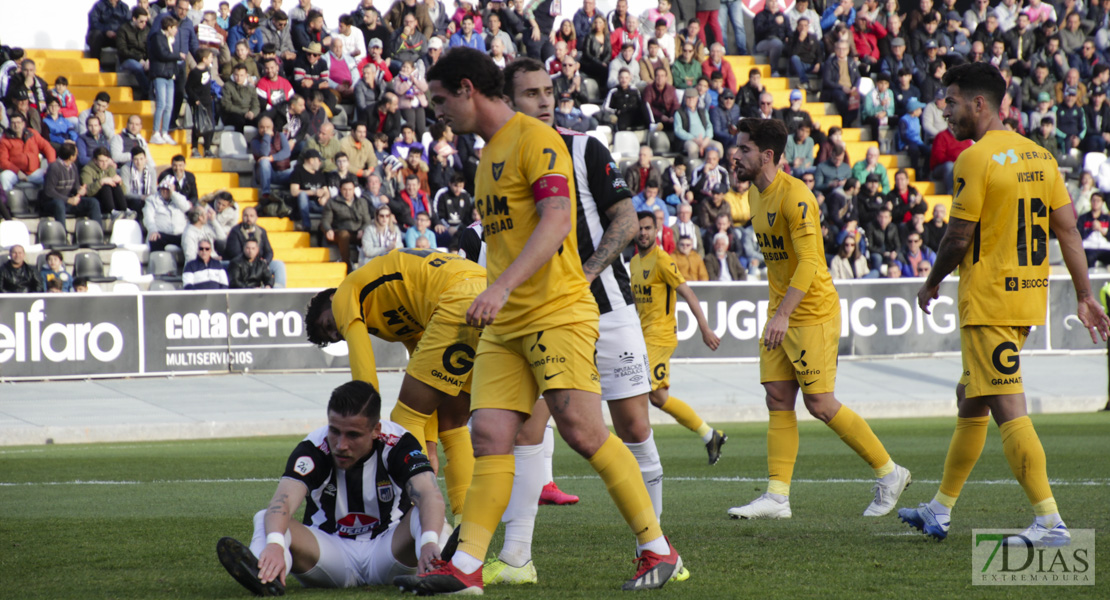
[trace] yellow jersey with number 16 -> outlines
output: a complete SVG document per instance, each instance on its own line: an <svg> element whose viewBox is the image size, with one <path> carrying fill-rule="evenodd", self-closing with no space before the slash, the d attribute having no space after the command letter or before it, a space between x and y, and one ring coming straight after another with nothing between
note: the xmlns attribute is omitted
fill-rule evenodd
<svg viewBox="0 0 1110 600"><path fill-rule="evenodd" d="M761 192L753 185L749 191L753 230L764 257L769 287L769 317L776 313L789 287L795 287L806 293L790 318L790 325L814 325L826 322L838 314L840 309L839 298L826 265L819 221L820 215L814 195L801 180L779 171L771 184Z"/></svg>
<svg viewBox="0 0 1110 600"><path fill-rule="evenodd" d="M517 113L485 145L478 168L475 185L475 202L481 214L487 261L488 281L492 285L522 252L540 222L536 204L544 195L569 197L571 228L555 255L513 291L493 322L486 330L505 339L511 339L561 325L598 320L598 310L584 275L578 253L576 237L576 195L572 161L564 141L555 129L534 118Z"/></svg>
<svg viewBox="0 0 1110 600"><path fill-rule="evenodd" d="M959 272L958 305L961 325L1036 326L1045 323L1049 269L1048 258L1049 215L1051 211L1066 207L1070 200L1055 158L1041 146L1018 134L1006 131L988 131L981 140L962 152L955 163L951 217L977 223L971 245L961 263Z"/></svg>

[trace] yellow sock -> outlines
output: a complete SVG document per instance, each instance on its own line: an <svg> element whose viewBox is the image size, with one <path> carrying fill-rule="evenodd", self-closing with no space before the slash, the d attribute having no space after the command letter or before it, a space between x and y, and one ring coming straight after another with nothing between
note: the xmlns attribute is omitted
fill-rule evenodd
<svg viewBox="0 0 1110 600"><path fill-rule="evenodd" d="M946 457L942 479L937 493L934 499L951 510L956 502L966 481L980 456L985 444L990 416L982 417L959 418Z"/></svg>
<svg viewBox="0 0 1110 600"><path fill-rule="evenodd" d="M849 408L842 405L836 415L828 422L828 426L849 446L874 469L876 477L881 477L893 471L894 464L881 442L874 434L865 420Z"/></svg>
<svg viewBox="0 0 1110 600"><path fill-rule="evenodd" d="M767 436L767 457L769 477L768 492L785 496L789 496L790 483L799 447L799 435L795 411L769 411L769 420Z"/></svg>
<svg viewBox="0 0 1110 600"><path fill-rule="evenodd" d="M707 432L711 431L710 427L706 424L688 404L672 396L659 408L671 416L683 426L692 431L697 432L700 436L704 436Z"/></svg>
<svg viewBox="0 0 1110 600"><path fill-rule="evenodd" d="M1057 512L1047 474L1046 458L1042 445L1028 416L1023 416L999 425L1005 455L1016 478L1025 491L1029 500L1036 510L1050 512L1036 512L1039 517Z"/></svg>
<svg viewBox="0 0 1110 600"><path fill-rule="evenodd" d="M446 459L444 473L448 498L452 514L461 515L465 507L464 500L474 474L475 462L469 428L464 426L439 433Z"/></svg>
<svg viewBox="0 0 1110 600"><path fill-rule="evenodd" d="M426 427L431 415L421 413L398 401L390 415L390 420L403 427L415 437L421 445L422 451L427 454L426 435Z"/></svg>
<svg viewBox="0 0 1110 600"><path fill-rule="evenodd" d="M429 443L435 443L439 437L439 433L438 429L439 425L438 420L438 411L436 411L429 415L424 428L423 437L426 447L427 447Z"/></svg>
<svg viewBox="0 0 1110 600"><path fill-rule="evenodd" d="M512 454L477 457L474 466L474 475L467 493L468 497L474 495L474 500L468 499L465 503L466 508L460 528L458 549L463 552L482 561L486 555L491 539L509 502L515 468L515 460Z"/></svg>
<svg viewBox="0 0 1110 600"><path fill-rule="evenodd" d="M638 543L645 544L657 539L663 535L637 463L630 450L611 432L607 439L593 456L589 457L589 462L605 483L611 497L624 518L636 536Z"/></svg>

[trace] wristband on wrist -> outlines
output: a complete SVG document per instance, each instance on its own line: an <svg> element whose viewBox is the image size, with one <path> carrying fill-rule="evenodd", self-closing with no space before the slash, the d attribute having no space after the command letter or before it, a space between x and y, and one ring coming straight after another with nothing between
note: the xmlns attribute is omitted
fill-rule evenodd
<svg viewBox="0 0 1110 600"><path fill-rule="evenodd" d="M418 548L421 548L425 545L431 543L435 543L438 545L439 536L437 532L433 531L426 531L422 533L419 541Z"/></svg>
<svg viewBox="0 0 1110 600"><path fill-rule="evenodd" d="M284 533L274 532L268 534L266 538L267 544L275 544L279 545L284 549L286 546L285 537Z"/></svg>

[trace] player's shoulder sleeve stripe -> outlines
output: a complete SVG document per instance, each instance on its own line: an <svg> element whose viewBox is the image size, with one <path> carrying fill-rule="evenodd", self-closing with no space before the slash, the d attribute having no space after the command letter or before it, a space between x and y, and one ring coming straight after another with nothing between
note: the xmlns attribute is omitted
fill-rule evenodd
<svg viewBox="0 0 1110 600"><path fill-rule="evenodd" d="M565 136L575 137L573 136L591 137L586 134L575 130L567 129L563 127L559 126L555 126L556 131L561 135L567 137Z"/></svg>

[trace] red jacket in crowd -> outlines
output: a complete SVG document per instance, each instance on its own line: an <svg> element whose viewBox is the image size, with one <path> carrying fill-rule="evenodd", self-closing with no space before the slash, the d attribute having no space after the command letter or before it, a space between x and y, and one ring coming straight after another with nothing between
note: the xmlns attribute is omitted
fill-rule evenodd
<svg viewBox="0 0 1110 600"><path fill-rule="evenodd" d="M876 61L881 60L878 40L884 38L888 35L887 31L880 23L869 23L867 31L861 31L853 26L853 39L858 54L861 59L864 57L870 57Z"/></svg>
<svg viewBox="0 0 1110 600"><path fill-rule="evenodd" d="M22 139L16 138L10 129L6 131L0 141L0 171L8 171L21 172L29 176L41 167L40 154L46 157L47 162L52 162L57 158L54 149L38 132L29 128L24 131Z"/></svg>
<svg viewBox="0 0 1110 600"><path fill-rule="evenodd" d="M972 140L969 139L962 142L957 141L949 129L945 129L938 134L934 140L930 160L930 168L933 169L942 164L949 162L955 162L958 157L964 150L972 145Z"/></svg>

